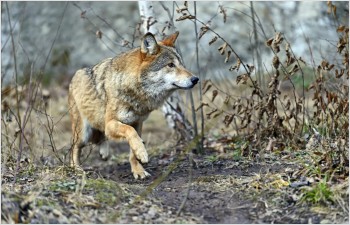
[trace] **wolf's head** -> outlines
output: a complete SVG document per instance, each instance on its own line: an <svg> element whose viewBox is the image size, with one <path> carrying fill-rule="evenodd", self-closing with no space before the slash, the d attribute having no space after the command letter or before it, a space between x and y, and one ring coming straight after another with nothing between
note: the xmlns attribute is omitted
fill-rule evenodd
<svg viewBox="0 0 350 225"><path fill-rule="evenodd" d="M147 33L141 40L142 68L141 66L141 79L144 86L148 88L153 88L155 92L169 91L177 89L189 89L195 86L200 79L184 68L182 59L175 47L175 42L180 32L176 32L158 43L155 38L151 33Z"/></svg>

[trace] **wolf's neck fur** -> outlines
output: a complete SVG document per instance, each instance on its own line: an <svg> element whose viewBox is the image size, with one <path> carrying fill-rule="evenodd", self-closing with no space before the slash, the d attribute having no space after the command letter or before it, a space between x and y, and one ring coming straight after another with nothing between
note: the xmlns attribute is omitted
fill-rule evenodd
<svg viewBox="0 0 350 225"><path fill-rule="evenodd" d="M143 114L148 113L161 106L168 97L172 94L173 90L161 90L156 86L158 85L151 82L142 82L141 75L142 72L149 62L148 61L142 61L141 57L140 48L136 48L120 55L114 58L108 58L93 67L92 80L104 86L105 90L109 89L108 93L114 93L110 96L102 96L107 94L105 93L97 93L100 97L105 98L109 101L113 99L118 99L118 104L128 105L132 111L138 114ZM111 79L106 79L106 76L112 76ZM112 83L107 83L106 80L112 81ZM111 64L108 66L102 65L104 64ZM107 72L108 69L112 71Z"/></svg>

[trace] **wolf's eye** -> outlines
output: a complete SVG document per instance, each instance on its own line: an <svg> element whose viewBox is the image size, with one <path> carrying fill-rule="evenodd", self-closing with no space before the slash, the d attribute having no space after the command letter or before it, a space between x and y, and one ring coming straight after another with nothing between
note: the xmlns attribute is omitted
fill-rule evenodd
<svg viewBox="0 0 350 225"><path fill-rule="evenodd" d="M168 67L172 68L175 67L175 64L173 63L169 63L168 66Z"/></svg>

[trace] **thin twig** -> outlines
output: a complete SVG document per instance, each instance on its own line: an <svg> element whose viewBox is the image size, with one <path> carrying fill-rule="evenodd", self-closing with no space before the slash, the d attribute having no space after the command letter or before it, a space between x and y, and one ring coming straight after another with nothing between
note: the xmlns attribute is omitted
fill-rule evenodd
<svg viewBox="0 0 350 225"><path fill-rule="evenodd" d="M195 28L196 44L196 62L197 72L200 79L202 80L204 78L201 76L201 72L199 64L199 43L197 26L197 22L195 20L194 23ZM204 125L205 127L204 115L203 106L200 110L201 120L201 138L198 146L199 150L200 153L203 154L203 150L204 134ZM203 98L202 90L202 88L200 85L199 90L199 102L203 103L202 102ZM194 2L194 10L195 18L197 15L197 11L196 2ZM201 82L200 83L201 85Z"/></svg>
<svg viewBox="0 0 350 225"><path fill-rule="evenodd" d="M185 205L191 190L192 182L193 159L193 154L191 150L189 152L189 171L188 186L186 192L186 194L181 203L181 204L178 209L176 215L179 216Z"/></svg>

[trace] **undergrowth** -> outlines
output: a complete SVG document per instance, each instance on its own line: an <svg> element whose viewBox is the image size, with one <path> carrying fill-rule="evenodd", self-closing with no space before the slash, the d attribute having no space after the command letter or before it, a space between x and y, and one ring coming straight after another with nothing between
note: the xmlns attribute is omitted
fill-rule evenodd
<svg viewBox="0 0 350 225"><path fill-rule="evenodd" d="M348 177L349 169L348 151L349 132L349 27L338 23L336 11L336 6L328 2L328 15L336 21L333 32L337 33L339 38L336 45L331 44L333 51L339 55L340 60L336 59L332 62L323 59L314 67L304 61L305 56L294 55L293 45L283 33L277 31L272 37L267 37L258 16L253 11L251 18L257 18L254 22L266 40L265 45L273 54L270 60L272 71L266 68L262 80L259 66L243 61L232 45L220 34L213 29L210 21L203 21L192 13L187 2L176 10L180 15L177 21L192 20L201 24L199 39L205 35L214 35L208 44L214 52L213 43L219 42L218 55L228 65L228 72L235 74L235 85L228 92L210 79L202 82L202 91L207 100L203 100L197 109L206 109L206 119L210 121L222 121L223 129L236 131L233 135L225 135L226 142L231 141L237 145L237 139L243 139L249 143L240 148L241 153L237 155L237 148L226 147L224 151L233 151L235 157L242 156L250 156L254 158L260 158L263 153L278 153L283 156L285 151L289 153L306 150L308 158L300 157L296 159L308 166L302 168L300 174L310 177L316 177L316 183L305 192L302 199L313 204L329 202L334 203L329 185L344 181ZM221 5L220 12L224 22L228 22L226 10ZM313 50L308 42L311 57ZM325 179L331 175L330 181ZM260 81L266 79L266 84ZM242 90L238 95L237 90ZM290 87L285 88L286 84Z"/></svg>

